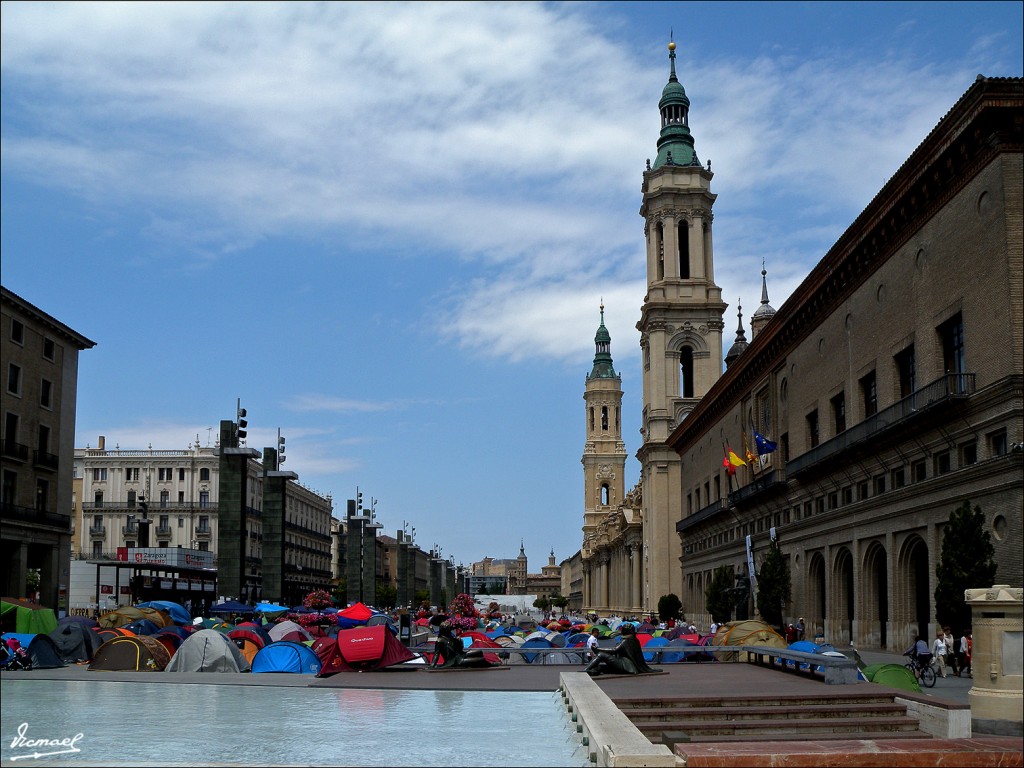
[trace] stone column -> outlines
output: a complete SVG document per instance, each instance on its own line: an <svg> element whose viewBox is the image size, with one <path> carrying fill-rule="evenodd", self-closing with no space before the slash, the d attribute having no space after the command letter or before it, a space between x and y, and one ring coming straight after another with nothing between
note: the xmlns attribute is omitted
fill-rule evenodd
<svg viewBox="0 0 1024 768"><path fill-rule="evenodd" d="M977 733L1020 736L1024 733L1024 640L1024 589L1007 585L996 585L986 589L969 589L965 591L965 598L972 611L972 626L973 644L971 668L974 685L968 693L968 701L971 708L972 730Z"/></svg>

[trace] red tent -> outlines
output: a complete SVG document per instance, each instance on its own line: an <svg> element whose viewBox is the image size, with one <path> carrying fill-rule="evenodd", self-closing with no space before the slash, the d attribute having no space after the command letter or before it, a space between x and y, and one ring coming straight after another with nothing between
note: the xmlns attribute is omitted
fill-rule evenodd
<svg viewBox="0 0 1024 768"><path fill-rule="evenodd" d="M414 659L415 655L405 647L385 625L363 626L338 631L337 638L320 638L313 643L313 650L324 664L318 673L316 677L324 677L343 671L368 671L380 669Z"/></svg>
<svg viewBox="0 0 1024 768"><path fill-rule="evenodd" d="M471 638L471 643L470 648L502 648L502 646L490 638L486 634L476 631L464 631L459 633L460 638L468 637ZM500 658L493 654L488 653L483 654L484 658L493 664L501 664Z"/></svg>
<svg viewBox="0 0 1024 768"><path fill-rule="evenodd" d="M347 608L337 613L337 624L342 627L349 628L365 624L375 613L361 602L357 602Z"/></svg>

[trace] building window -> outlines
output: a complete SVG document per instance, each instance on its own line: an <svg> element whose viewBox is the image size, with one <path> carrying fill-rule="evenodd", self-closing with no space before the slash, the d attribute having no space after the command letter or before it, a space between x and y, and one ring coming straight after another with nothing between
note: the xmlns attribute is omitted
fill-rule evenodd
<svg viewBox="0 0 1024 768"><path fill-rule="evenodd" d="M209 491L200 491L199 497L199 503L201 508L209 507Z"/></svg>
<svg viewBox="0 0 1024 768"><path fill-rule="evenodd" d="M873 478L873 494L877 496L884 493L886 489L886 479L885 475L878 475Z"/></svg>
<svg viewBox="0 0 1024 768"><path fill-rule="evenodd" d="M895 356L895 361L898 375L900 398L910 396L915 390L916 386L916 368L914 346L910 345Z"/></svg>
<svg viewBox="0 0 1024 768"><path fill-rule="evenodd" d="M130 467L125 469L125 478L126 482L137 482L139 479L139 468L132 468Z"/></svg>
<svg viewBox="0 0 1024 768"><path fill-rule="evenodd" d="M168 506L169 500L169 491L165 490L160 490L159 503L160 507L165 508Z"/></svg>
<svg viewBox="0 0 1024 768"><path fill-rule="evenodd" d="M601 425L602 431L607 431L609 427L609 423L608 410L607 406L601 406Z"/></svg>
<svg viewBox="0 0 1024 768"><path fill-rule="evenodd" d="M771 425L771 410L769 394L769 390L765 387L756 395L755 399L757 412L756 415L759 432L765 435L771 434L773 431Z"/></svg>
<svg viewBox="0 0 1024 768"><path fill-rule="evenodd" d="M959 466L964 467L977 463L977 443L973 441L959 445Z"/></svg>
<svg viewBox="0 0 1024 768"><path fill-rule="evenodd" d="M20 395L21 383L21 367L13 363L9 363L8 372L7 391L12 394Z"/></svg>
<svg viewBox="0 0 1024 768"><path fill-rule="evenodd" d="M40 386L40 403L41 407L49 409L52 408L52 382L46 379L42 379Z"/></svg>
<svg viewBox="0 0 1024 768"><path fill-rule="evenodd" d="M716 475L714 479L715 499L720 501L721 497L721 489L720 476Z"/></svg>
<svg viewBox="0 0 1024 768"><path fill-rule="evenodd" d="M818 514L824 513L825 509L825 499L822 497L818 497L815 501L815 513Z"/></svg>
<svg viewBox="0 0 1024 768"><path fill-rule="evenodd" d="M1008 452L1007 434L1005 429L988 434L987 437L990 452L992 456L999 456L1004 455Z"/></svg>
<svg viewBox="0 0 1024 768"><path fill-rule="evenodd" d="M602 484L600 491L600 505L609 505L609 488L607 484Z"/></svg>
<svg viewBox="0 0 1024 768"><path fill-rule="evenodd" d="M961 313L958 313L937 328L942 344L944 372L949 373L959 374L966 372L964 348L964 333L962 317Z"/></svg>
<svg viewBox="0 0 1024 768"><path fill-rule="evenodd" d="M102 491L96 491L94 495L94 506L97 508L102 508L104 495Z"/></svg>
<svg viewBox="0 0 1024 768"><path fill-rule="evenodd" d="M36 487L36 504L35 509L39 512L46 512L49 508L49 482L45 479L41 478L37 478Z"/></svg>
<svg viewBox="0 0 1024 768"><path fill-rule="evenodd" d="M38 441L37 445L38 451L42 454L46 454L50 453L50 447L49 443L50 439L50 427L43 425L39 425L38 430Z"/></svg>
<svg viewBox="0 0 1024 768"><path fill-rule="evenodd" d="M178 501L179 505L184 504L185 500L185 492L179 490L178 493Z"/></svg>
<svg viewBox="0 0 1024 768"><path fill-rule="evenodd" d="M169 521L169 515L159 515L159 529L164 531L169 530L170 526Z"/></svg>
<svg viewBox="0 0 1024 768"><path fill-rule="evenodd" d="M173 479L173 468L158 468L158 480L161 482L171 482Z"/></svg>
<svg viewBox="0 0 1024 768"><path fill-rule="evenodd" d="M819 422L817 408L810 413L806 417L807 424L809 445L811 448L816 447L819 443Z"/></svg>
<svg viewBox="0 0 1024 768"><path fill-rule="evenodd" d="M872 371L860 379L860 385L865 419L877 413L877 379L875 371Z"/></svg>
<svg viewBox="0 0 1024 768"><path fill-rule="evenodd" d="M869 485L868 481L862 481L858 483L858 500L866 500L869 496Z"/></svg>
<svg viewBox="0 0 1024 768"><path fill-rule="evenodd" d="M178 473L178 478L179 482L184 482L185 478L185 469L183 468L179 468Z"/></svg>
<svg viewBox="0 0 1024 768"><path fill-rule="evenodd" d="M944 451L934 456L935 475L941 475L949 473L951 469L950 451Z"/></svg>
<svg viewBox="0 0 1024 768"><path fill-rule="evenodd" d="M690 229L688 221L684 220L679 223L677 230L678 240L679 274L680 279L686 279L690 278L690 267L689 234Z"/></svg>
<svg viewBox="0 0 1024 768"><path fill-rule="evenodd" d="M107 480L107 468L93 468L93 482L99 482Z"/></svg>
<svg viewBox="0 0 1024 768"><path fill-rule="evenodd" d="M899 467L891 472L891 478L892 488L895 490L905 486L905 471L903 467Z"/></svg>
<svg viewBox="0 0 1024 768"><path fill-rule="evenodd" d="M12 318L10 336L11 341L20 346L23 346L24 340L24 327L23 323L16 319Z"/></svg>
<svg viewBox="0 0 1024 768"><path fill-rule="evenodd" d="M53 361L55 357L55 344L53 340L49 338L45 338L43 344L43 356L46 360Z"/></svg>
<svg viewBox="0 0 1024 768"><path fill-rule="evenodd" d="M842 500L844 505L852 504L853 500L853 490L852 486L847 486L842 489Z"/></svg>
<svg viewBox="0 0 1024 768"><path fill-rule="evenodd" d="M102 556L102 550L103 542L99 540L92 541L92 556L95 560Z"/></svg>
<svg viewBox="0 0 1024 768"><path fill-rule="evenodd" d="M927 479L927 462L923 459L915 461L911 464L911 470L913 482L921 482Z"/></svg>
<svg viewBox="0 0 1024 768"><path fill-rule="evenodd" d="M205 541L198 541L198 551L209 551L209 542Z"/></svg>
<svg viewBox="0 0 1024 768"><path fill-rule="evenodd" d="M835 433L838 435L846 430L845 397L845 393L842 392L831 399L831 404L834 421Z"/></svg>
<svg viewBox="0 0 1024 768"><path fill-rule="evenodd" d="M692 348L685 346L680 349L680 373L681 385L680 392L682 397L686 398L690 398L694 397L694 375L693 352Z"/></svg>
<svg viewBox="0 0 1024 768"><path fill-rule="evenodd" d="M198 531L204 533L210 532L210 520L209 516L202 515L199 516Z"/></svg>
<svg viewBox="0 0 1024 768"><path fill-rule="evenodd" d="M209 468L200 468L200 482L210 482L210 472Z"/></svg>
<svg viewBox="0 0 1024 768"><path fill-rule="evenodd" d="M692 493L688 493L686 499L687 497L687 510L688 516L693 514L693 502Z"/></svg>
<svg viewBox="0 0 1024 768"><path fill-rule="evenodd" d="M803 515L804 519L811 517L813 512L813 503L809 501L804 503L803 508Z"/></svg>
<svg viewBox="0 0 1024 768"><path fill-rule="evenodd" d="M838 493L833 491L828 494L828 508L831 510L838 508Z"/></svg>

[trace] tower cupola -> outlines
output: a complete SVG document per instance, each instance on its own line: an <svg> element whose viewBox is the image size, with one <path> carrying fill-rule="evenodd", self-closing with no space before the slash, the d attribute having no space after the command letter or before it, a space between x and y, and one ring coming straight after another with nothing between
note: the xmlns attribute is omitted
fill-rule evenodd
<svg viewBox="0 0 1024 768"><path fill-rule="evenodd" d="M745 333L742 322L742 307L738 300L737 308L738 310L738 325L735 342L729 350L725 358L726 366L730 367L748 347L748 343L745 337Z"/></svg>
<svg viewBox="0 0 1024 768"><path fill-rule="evenodd" d="M690 103L683 86L678 80L675 67L675 51L676 45L673 40L669 45L670 75L659 102L661 117L661 128L660 137L657 143L658 154L653 166L655 170L666 165L701 166L694 148L694 141L688 126L688 112Z"/></svg>
<svg viewBox="0 0 1024 768"><path fill-rule="evenodd" d="M604 323L604 307L603 302L600 306L600 324L595 337L595 354L592 371L587 378L617 378L610 351L610 335Z"/></svg>

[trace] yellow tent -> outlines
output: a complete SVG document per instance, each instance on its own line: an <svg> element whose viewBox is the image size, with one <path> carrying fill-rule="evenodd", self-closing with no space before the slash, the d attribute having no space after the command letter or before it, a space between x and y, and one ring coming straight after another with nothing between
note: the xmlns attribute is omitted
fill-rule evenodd
<svg viewBox="0 0 1024 768"><path fill-rule="evenodd" d="M713 637L712 644L716 646L738 646L742 645L776 647L784 650L788 645L783 637L769 625L760 620L752 619L740 621L729 622L721 626ZM716 655L720 661L733 661L737 660L746 661L746 655L735 652Z"/></svg>

